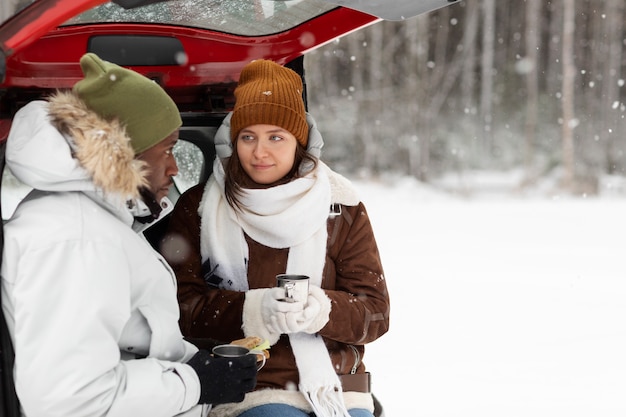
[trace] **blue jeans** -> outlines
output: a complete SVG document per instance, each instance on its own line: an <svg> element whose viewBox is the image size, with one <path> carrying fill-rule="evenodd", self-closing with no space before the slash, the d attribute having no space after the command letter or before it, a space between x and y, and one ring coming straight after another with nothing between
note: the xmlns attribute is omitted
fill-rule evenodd
<svg viewBox="0 0 626 417"><path fill-rule="evenodd" d="M285 417L310 417L315 415L311 413L311 414L292 406L278 403L275 404L266 404L252 408L242 413L237 417L278 417L276 416ZM351 409L348 410L351 417L373 417L373 414L364 409Z"/></svg>

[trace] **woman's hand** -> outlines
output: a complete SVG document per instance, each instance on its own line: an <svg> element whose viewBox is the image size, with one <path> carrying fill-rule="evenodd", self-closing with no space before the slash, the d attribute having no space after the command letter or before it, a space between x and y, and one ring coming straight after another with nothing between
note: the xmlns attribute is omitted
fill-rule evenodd
<svg viewBox="0 0 626 417"><path fill-rule="evenodd" d="M311 285L306 304L298 303L286 303L292 306L300 306L299 310L294 308L282 311L275 311L271 316L269 326L275 333L288 334L302 332L313 334L318 332L325 326L328 321L331 308L331 304L330 300L322 289Z"/></svg>

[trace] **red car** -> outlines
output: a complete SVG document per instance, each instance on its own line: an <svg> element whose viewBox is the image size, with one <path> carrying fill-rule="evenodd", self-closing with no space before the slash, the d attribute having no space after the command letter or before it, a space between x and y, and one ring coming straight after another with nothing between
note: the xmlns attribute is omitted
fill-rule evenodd
<svg viewBox="0 0 626 417"><path fill-rule="evenodd" d="M94 52L104 59L133 69L157 81L173 97L181 113L183 124L176 153L181 171L171 192L173 202L189 186L207 179L214 154L212 137L234 102L233 92L242 67L252 59L264 58L292 68L304 78L303 64L306 53L343 35L381 20L401 20L448 5L455 0L251 0L186 0L170 1L148 0L3 0L0 19L0 167L3 176L1 209L3 221L9 218L21 195L28 191L16 185L4 168L5 145L13 116L21 106L57 89L69 88L83 76L78 61L85 52ZM3 316L0 323L0 415L11 417L21 415L12 380L12 348ZM159 235L159 227L152 227L152 233Z"/></svg>

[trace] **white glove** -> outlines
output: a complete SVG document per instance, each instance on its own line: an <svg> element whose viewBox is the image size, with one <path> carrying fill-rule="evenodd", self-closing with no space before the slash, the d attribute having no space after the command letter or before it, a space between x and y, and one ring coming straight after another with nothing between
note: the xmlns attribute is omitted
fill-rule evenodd
<svg viewBox="0 0 626 417"><path fill-rule="evenodd" d="M270 288L264 292L262 300L261 311L262 319L266 326L270 327L273 321L273 317L277 314L288 314L302 313L304 306L302 302L288 302L284 301L285 296L285 292L284 288L274 287L276 288Z"/></svg>
<svg viewBox="0 0 626 417"><path fill-rule="evenodd" d="M301 332L312 334L316 333L322 329L328 321L331 308L331 301L320 287L311 286L305 307L299 309L295 308L285 309L274 309L269 319L269 323L266 319L267 326L273 333L286 334ZM302 303L282 303L294 305Z"/></svg>
<svg viewBox="0 0 626 417"><path fill-rule="evenodd" d="M265 288L249 290L245 294L245 298L243 308L242 327L245 337L256 336L269 341L270 345L274 345L278 340L282 332L276 331L271 325L274 314L299 312L303 311L303 305L301 302L291 303L278 300L284 299L284 289L276 287L274 288Z"/></svg>

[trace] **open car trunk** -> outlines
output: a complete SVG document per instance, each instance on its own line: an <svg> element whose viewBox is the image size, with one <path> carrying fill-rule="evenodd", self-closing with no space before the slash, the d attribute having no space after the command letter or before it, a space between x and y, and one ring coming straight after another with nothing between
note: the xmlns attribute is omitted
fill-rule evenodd
<svg viewBox="0 0 626 417"><path fill-rule="evenodd" d="M82 77L78 59L87 52L94 52L104 59L129 67L155 80L171 95L181 112L185 128L215 129L234 103L234 91L242 66L254 59L269 59L292 68L304 78L303 57L306 53L344 35L382 20L402 20L451 4L456 0L294 0L290 1L272 0L178 0L173 7L168 1L152 0L27 0L0 24L0 172L4 172L4 153L12 118L23 105L58 89L69 88ZM20 416L20 409L13 382L13 351L6 323L0 309L0 415L8 417ZM3 235L0 229L0 250L3 244Z"/></svg>

